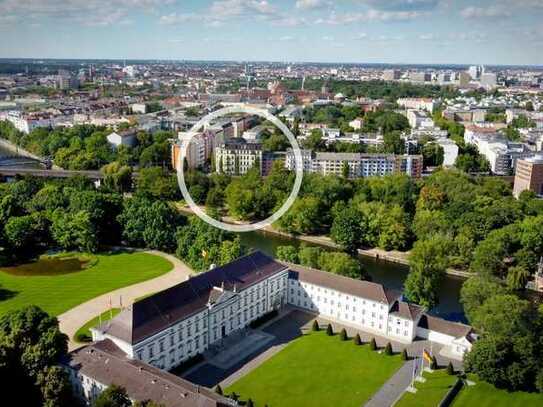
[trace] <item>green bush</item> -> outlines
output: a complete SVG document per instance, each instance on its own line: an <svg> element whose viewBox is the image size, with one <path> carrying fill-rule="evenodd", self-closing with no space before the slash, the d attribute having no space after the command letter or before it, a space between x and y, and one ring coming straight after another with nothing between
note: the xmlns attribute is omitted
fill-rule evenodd
<svg viewBox="0 0 543 407"><path fill-rule="evenodd" d="M319 324L317 320L314 320L313 323L312 327L312 331L314 331L315 332L320 330L320 328Z"/></svg>
<svg viewBox="0 0 543 407"><path fill-rule="evenodd" d="M432 356L432 360L430 364L430 368L434 370L436 370L438 367L437 361L435 357L436 356Z"/></svg>
<svg viewBox="0 0 543 407"><path fill-rule="evenodd" d="M406 349L403 349L401 354L401 358L403 361L407 361L408 359L408 354Z"/></svg>
<svg viewBox="0 0 543 407"><path fill-rule="evenodd" d="M373 352L374 351L377 349L377 345L375 339L376 338L372 338L370 342L370 348Z"/></svg>
<svg viewBox="0 0 543 407"><path fill-rule="evenodd" d="M220 385L221 384L217 384L214 389L215 393L220 394L218 395L223 395L223 391Z"/></svg>
<svg viewBox="0 0 543 407"><path fill-rule="evenodd" d="M326 334L329 336L333 336L334 334L334 332L331 324L328 324L326 331Z"/></svg>
<svg viewBox="0 0 543 407"><path fill-rule="evenodd" d="M452 375L456 374L455 373L454 367L452 363L453 362L449 362L448 366L447 367L447 374Z"/></svg>
<svg viewBox="0 0 543 407"><path fill-rule="evenodd" d="M347 340L348 338L346 330L343 328L340 332L340 340L343 341Z"/></svg>
<svg viewBox="0 0 543 407"><path fill-rule="evenodd" d="M357 333L354 338L354 344L358 346L362 344L362 342L359 334Z"/></svg>
<svg viewBox="0 0 543 407"><path fill-rule="evenodd" d="M386 345L385 350L385 354L390 356L390 355L394 354L393 353L392 347L390 342L389 341Z"/></svg>

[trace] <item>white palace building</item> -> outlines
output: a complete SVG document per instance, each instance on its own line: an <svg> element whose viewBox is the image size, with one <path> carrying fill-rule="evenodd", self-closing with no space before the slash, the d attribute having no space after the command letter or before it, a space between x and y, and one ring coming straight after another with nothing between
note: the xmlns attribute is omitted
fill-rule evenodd
<svg viewBox="0 0 543 407"><path fill-rule="evenodd" d="M76 386L87 400L91 400L111 383L122 384L135 399L142 390L139 378L144 373L157 375L155 379L168 388L184 388L185 395L181 401L173 395L174 402L161 396L157 401L168 406L214 406L231 405L231 401L222 398L209 391L198 391L199 387L166 372L192 357L205 351L226 337L247 327L251 322L273 310L278 310L288 305L366 332L407 344L418 338L425 339L441 344L449 357L460 359L471 349L473 334L470 326L451 322L425 314L423 307L401 301L401 292L387 289L379 284L353 279L303 267L279 262L257 251L226 265L195 276L173 287L136 302L111 320L91 330L95 343L71 353L67 363Z"/></svg>

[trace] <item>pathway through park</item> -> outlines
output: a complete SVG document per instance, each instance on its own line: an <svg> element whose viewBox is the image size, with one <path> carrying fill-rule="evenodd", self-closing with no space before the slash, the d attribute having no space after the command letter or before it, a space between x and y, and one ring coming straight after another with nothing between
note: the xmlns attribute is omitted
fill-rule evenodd
<svg viewBox="0 0 543 407"><path fill-rule="evenodd" d="M392 406L397 401L407 388L412 380L413 369L413 365L416 359L412 359L404 363L404 364L380 389L363 407L385 407Z"/></svg>
<svg viewBox="0 0 543 407"><path fill-rule="evenodd" d="M132 285L109 292L79 305L58 316L61 331L69 336L69 350L71 351L85 345L74 341L73 337L79 328L92 319L109 309L110 305L114 307L119 307L122 298L122 306L131 305L136 299L160 291L164 290L186 280L194 272L188 266L174 256L162 252L149 250L145 252L155 255L160 256L170 261L173 265L173 269L167 273L154 279Z"/></svg>

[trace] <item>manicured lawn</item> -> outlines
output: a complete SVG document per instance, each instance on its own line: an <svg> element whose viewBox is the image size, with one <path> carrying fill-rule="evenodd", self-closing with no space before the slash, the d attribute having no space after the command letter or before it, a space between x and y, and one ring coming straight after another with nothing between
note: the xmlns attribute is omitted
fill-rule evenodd
<svg viewBox="0 0 543 407"><path fill-rule="evenodd" d="M110 310L106 311L99 316L92 319L80 328L77 331L74 336L74 340L79 343L88 342L92 342L92 335L90 329L100 324L100 320L102 323L111 319L117 315L121 310L120 308L113 308Z"/></svg>
<svg viewBox="0 0 543 407"><path fill-rule="evenodd" d="M55 264L56 272L51 272L51 258L44 258L31 265L24 265L13 268L0 268L0 316L8 311L32 304L36 305L53 315L58 315L81 303L113 290L157 277L171 270L173 266L169 261L161 257L145 253L135 253L102 254L94 256L85 256L85 260L90 263L87 267L82 269L80 261L65 261L61 265ZM82 255L76 255L71 257L77 258ZM68 267L69 262L72 266Z"/></svg>
<svg viewBox="0 0 543 407"><path fill-rule="evenodd" d="M457 380L457 376L452 376L447 374L446 370L437 370L432 373L424 372L423 376L427 381L423 383L419 382L415 382L415 387L419 390L415 393L405 392L401 399L395 405L395 407L436 407Z"/></svg>
<svg viewBox="0 0 543 407"><path fill-rule="evenodd" d="M338 335L329 338L323 331L309 333L295 340L279 353L225 390L226 395L234 392L240 395L242 400L252 399L258 407L262 407L266 404L270 407L294 406L299 407L337 406L346 407L359 407L375 393L403 363L398 355L388 356L370 350L369 345L357 346L350 340L341 342Z"/></svg>
<svg viewBox="0 0 543 407"><path fill-rule="evenodd" d="M543 406L543 394L520 392L509 392L496 388L491 384L478 380L477 377L471 375L467 378L476 383L474 386L464 386L451 405L454 407L468 407L472 406L481 407L538 407Z"/></svg>

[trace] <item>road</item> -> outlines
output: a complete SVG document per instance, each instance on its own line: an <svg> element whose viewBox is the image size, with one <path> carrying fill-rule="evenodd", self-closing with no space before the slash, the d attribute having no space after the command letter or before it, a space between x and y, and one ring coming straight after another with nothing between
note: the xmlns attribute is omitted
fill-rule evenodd
<svg viewBox="0 0 543 407"><path fill-rule="evenodd" d="M61 331L69 336L69 350L71 351L85 345L73 341L73 337L77 330L87 322L109 309L111 300L113 307L119 307L120 297L124 306L132 304L136 299L168 288L188 279L193 272L188 266L174 256L161 252L149 250L145 252L160 256L170 261L174 266L170 272L154 279L112 291L81 304L58 316Z"/></svg>

